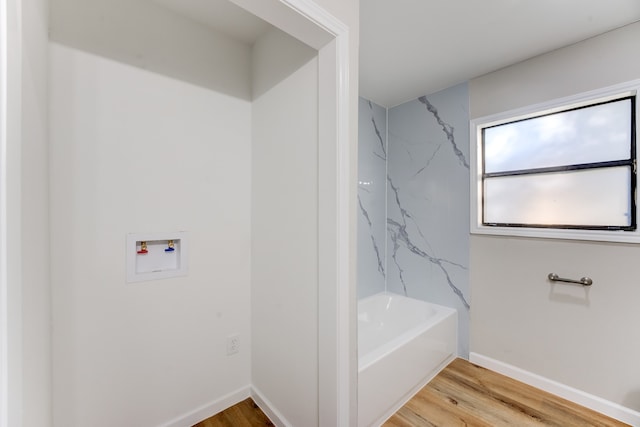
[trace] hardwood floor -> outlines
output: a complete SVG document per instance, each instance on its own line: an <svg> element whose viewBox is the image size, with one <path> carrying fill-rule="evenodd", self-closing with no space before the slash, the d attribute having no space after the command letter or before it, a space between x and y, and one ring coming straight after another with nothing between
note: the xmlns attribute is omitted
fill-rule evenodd
<svg viewBox="0 0 640 427"><path fill-rule="evenodd" d="M624 426L627 425L558 397L470 363L462 359L456 359L442 371L414 397L383 425L386 427L433 426L484 426L488 427L507 426Z"/></svg>
<svg viewBox="0 0 640 427"><path fill-rule="evenodd" d="M522 427L535 426L581 426L615 427L627 425L558 397L470 363L462 359L457 359L452 362L404 406L385 423L384 427L415 427L438 426L446 427L465 426L491 427L512 426ZM274 426L252 399L248 398L216 415L195 425L194 427L235 427Z"/></svg>
<svg viewBox="0 0 640 427"><path fill-rule="evenodd" d="M197 424L192 427L241 427L264 426L272 426L274 425L263 412L254 402L251 398L247 399Z"/></svg>

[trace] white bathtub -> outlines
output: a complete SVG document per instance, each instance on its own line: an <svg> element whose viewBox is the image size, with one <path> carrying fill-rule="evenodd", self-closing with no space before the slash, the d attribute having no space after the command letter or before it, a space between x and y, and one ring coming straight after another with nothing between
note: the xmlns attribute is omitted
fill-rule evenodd
<svg viewBox="0 0 640 427"><path fill-rule="evenodd" d="M454 358L457 354L457 310L390 293L381 293L362 299L358 303L358 427L379 426L394 413Z"/></svg>

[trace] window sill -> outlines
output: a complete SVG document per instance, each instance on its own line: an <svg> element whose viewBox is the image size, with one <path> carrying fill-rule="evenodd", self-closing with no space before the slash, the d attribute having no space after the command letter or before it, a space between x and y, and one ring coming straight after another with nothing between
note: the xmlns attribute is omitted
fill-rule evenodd
<svg viewBox="0 0 640 427"><path fill-rule="evenodd" d="M522 227L513 228L509 227L483 226L472 223L470 233L473 235L488 235L510 237L520 237L550 239L557 239L587 241L618 243L640 243L640 231L616 231L594 230L579 230L528 228Z"/></svg>

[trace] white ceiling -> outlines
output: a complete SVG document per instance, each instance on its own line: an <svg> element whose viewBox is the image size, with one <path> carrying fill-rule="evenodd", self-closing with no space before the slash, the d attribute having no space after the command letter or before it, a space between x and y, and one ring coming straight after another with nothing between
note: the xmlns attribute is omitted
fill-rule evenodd
<svg viewBox="0 0 640 427"><path fill-rule="evenodd" d="M532 57L588 38L625 25L640 20L640 0L360 0L360 95L384 106L391 107Z"/></svg>
<svg viewBox="0 0 640 427"><path fill-rule="evenodd" d="M359 83L361 96L388 107L431 93L546 52L551 51L625 25L640 20L640 0L360 0L360 68ZM226 0L153 0L163 6L250 45L268 31L270 25Z"/></svg>

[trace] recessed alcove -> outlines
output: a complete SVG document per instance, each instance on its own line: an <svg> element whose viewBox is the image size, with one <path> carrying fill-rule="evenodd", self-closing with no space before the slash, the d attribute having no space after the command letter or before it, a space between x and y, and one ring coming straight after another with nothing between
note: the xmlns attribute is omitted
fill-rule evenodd
<svg viewBox="0 0 640 427"><path fill-rule="evenodd" d="M349 395L340 396L347 409L338 409L339 388L350 390L349 366L338 368L355 355L355 345L345 340L350 319L341 314L345 327L337 329L340 297L347 308L350 291L338 282L349 276L336 267L338 246L344 247L349 231L343 227L341 236L334 220L348 221L347 199L337 197L348 186L349 164L337 164L339 150L350 152L345 129L336 123L347 105L346 90L338 90L339 74L345 71L344 54L337 54L337 34L322 30L299 10L289 16L298 2L254 2L261 15L285 26L279 29L227 1L119 0L59 0L52 2L49 70L50 92L51 235L57 249L52 254L53 324L54 424L66 425L90 424L102 412L104 425L187 425L251 395L273 419L294 425L311 425L349 415ZM240 337L240 351L228 356L225 345L229 336ZM286 347L276 345L283 336L292 344ZM128 276L125 259L134 259ZM237 1L250 9L253 1ZM287 19L278 20L283 9Z"/></svg>

